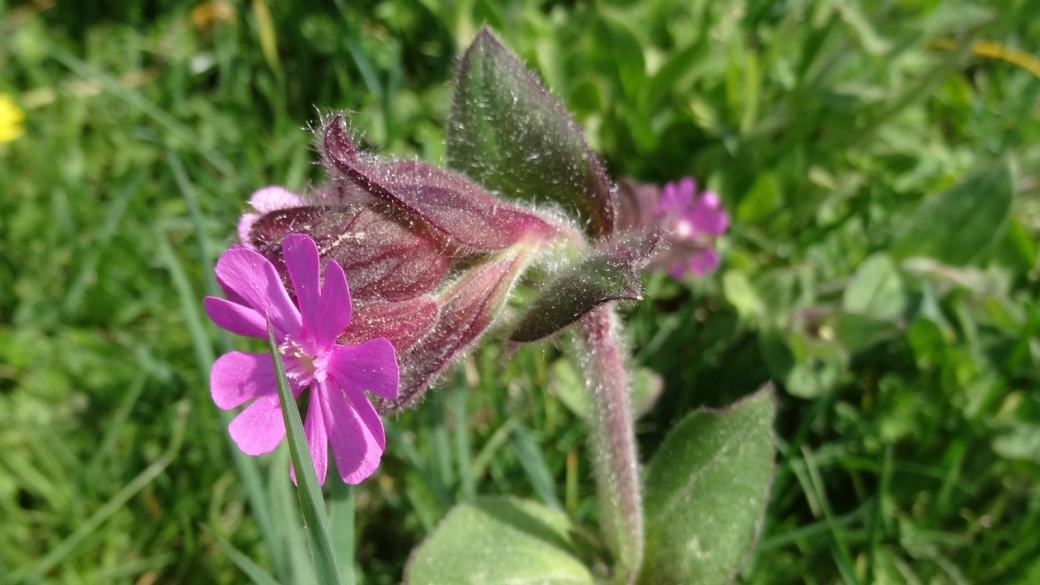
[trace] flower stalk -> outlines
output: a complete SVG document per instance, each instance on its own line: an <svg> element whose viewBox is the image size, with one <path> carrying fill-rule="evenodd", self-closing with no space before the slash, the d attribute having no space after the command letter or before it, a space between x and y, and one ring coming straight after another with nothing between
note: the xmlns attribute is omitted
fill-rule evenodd
<svg viewBox="0 0 1040 585"><path fill-rule="evenodd" d="M601 523L606 541L615 558L614 583L633 584L642 565L644 550L644 530L633 417L629 403L629 382L620 337L621 329L611 304L604 304L586 314L581 321L581 331L585 347L582 363L591 403L589 415L590 445L601 513Z"/></svg>

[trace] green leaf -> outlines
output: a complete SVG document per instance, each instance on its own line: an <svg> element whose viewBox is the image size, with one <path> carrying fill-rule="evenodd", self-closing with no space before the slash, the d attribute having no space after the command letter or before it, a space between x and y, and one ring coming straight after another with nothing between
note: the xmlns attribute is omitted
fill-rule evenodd
<svg viewBox="0 0 1040 585"><path fill-rule="evenodd" d="M832 0L832 4L838 11L842 19L855 31L864 50L871 55L881 55L891 50L892 42L879 35L874 29L869 18L863 12L857 0Z"/></svg>
<svg viewBox="0 0 1040 585"><path fill-rule="evenodd" d="M899 274L895 264L887 254L879 253L868 257L859 267L844 292L842 302L844 311L878 319L893 319L902 316L907 306L907 297Z"/></svg>
<svg viewBox="0 0 1040 585"><path fill-rule="evenodd" d="M753 183L738 205L736 211L736 216L742 223L755 224L767 218L780 204L781 197L779 183L771 173L763 173L758 175Z"/></svg>
<svg viewBox="0 0 1040 585"><path fill-rule="evenodd" d="M1013 185L1010 169L1005 161L974 175L938 195L929 198L919 205L910 219L906 229L891 247L890 252L897 261L913 256L930 257L949 265L960 266L967 264L991 243L1006 221L1009 214L1013 193Z"/></svg>
<svg viewBox="0 0 1040 585"><path fill-rule="evenodd" d="M794 396L807 399L822 395L837 385L845 371L847 359L846 354L838 344L820 339L810 339L798 334L782 335L775 331L762 333L759 337L760 350L772 374L781 381L788 393Z"/></svg>
<svg viewBox="0 0 1040 585"><path fill-rule="evenodd" d="M321 487L317 479L300 415L287 380L284 367L270 323L268 322L268 342L273 361L282 413L286 430L291 457L299 484L298 494L302 509L305 530L310 548L315 574L320 585L336 585L340 583Z"/></svg>
<svg viewBox="0 0 1040 585"><path fill-rule="evenodd" d="M992 442L993 451L999 456L1005 459L1040 462L1040 426L1034 425L1020 424L994 438Z"/></svg>
<svg viewBox="0 0 1040 585"><path fill-rule="evenodd" d="M589 235L603 235L613 232L616 206L609 181L595 155L589 150L579 129L559 102L552 97L535 78L487 29L482 29L461 59L447 127L447 164L502 197L539 205L559 205L583 222Z"/></svg>
<svg viewBox="0 0 1040 585"><path fill-rule="evenodd" d="M622 19L606 14L601 14L595 31L598 41L605 47L611 47L605 54L609 55L616 69L618 80L626 96L634 103L637 99L639 92L643 90L647 82L644 52L639 40L628 25Z"/></svg>
<svg viewBox="0 0 1040 585"><path fill-rule="evenodd" d="M562 505L556 495L553 474L546 461L542 449L523 425L518 425L513 430L510 437L516 455L525 473L539 497L545 504L555 509L562 509Z"/></svg>
<svg viewBox="0 0 1040 585"><path fill-rule="evenodd" d="M589 570L577 557L577 550L571 536L573 527L569 519L562 513L533 502L507 497L485 497L456 506L432 533L413 551L405 572L404 584L409 585L493 585L510 583L569 584L593 584L593 577Z"/></svg>
<svg viewBox="0 0 1040 585"><path fill-rule="evenodd" d="M742 322L751 322L764 312L764 305L757 291L744 271L738 270L727 270L722 276L723 293L727 301L736 309Z"/></svg>
<svg viewBox="0 0 1040 585"><path fill-rule="evenodd" d="M341 574L342 585L354 585L357 580L354 575L355 543L355 508L354 489L352 485L334 481L330 491L329 504L329 524L336 561Z"/></svg>
<svg viewBox="0 0 1040 585"><path fill-rule="evenodd" d="M768 387L722 411L700 410L687 417L669 433L647 468L645 501L647 536L646 557L639 583L658 585L683 584L711 585L730 583L759 536L773 474L775 453L773 423L775 403L772 387Z"/></svg>
<svg viewBox="0 0 1040 585"><path fill-rule="evenodd" d="M852 353L859 353L880 343L899 336L901 329L891 320L880 319L853 313L842 313L838 318L834 328L837 339Z"/></svg>

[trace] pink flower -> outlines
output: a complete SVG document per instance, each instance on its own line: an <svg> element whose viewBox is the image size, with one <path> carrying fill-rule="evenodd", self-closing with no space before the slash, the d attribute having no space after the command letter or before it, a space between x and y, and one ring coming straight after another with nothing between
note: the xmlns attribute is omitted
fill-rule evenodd
<svg viewBox="0 0 1040 585"><path fill-rule="evenodd" d="M299 196L283 188L275 186L268 186L255 191L250 198L249 203L258 213L245 213L240 220L237 229L240 241L248 248L254 247L250 244L249 234L254 223L263 214L278 210L307 205L305 201Z"/></svg>
<svg viewBox="0 0 1040 585"><path fill-rule="evenodd" d="M223 252L216 266L217 279L228 300L207 296L204 301L207 314L219 326L238 335L267 339L266 319L270 319L293 393L297 398L305 387L311 388L304 429L319 482L325 483L329 443L343 482L357 484L375 471L386 443L382 423L364 390L390 400L398 395L399 373L394 346L381 336L356 345L338 345L335 340L350 324L352 311L351 298L343 268L334 260L327 261L323 283L318 250L312 238L296 233L285 238L282 249L286 266L296 297L296 303L289 296L273 264L256 251L238 247ZM253 400L231 423L228 431L243 453L255 456L272 451L282 441L286 433L278 397L272 361L270 354L233 351L220 357L213 365L210 382L212 396L218 408L231 409Z"/></svg>
<svg viewBox="0 0 1040 585"><path fill-rule="evenodd" d="M663 187L658 205L658 212L666 232L666 239L676 251L685 251L684 256L670 265L669 272L678 279L687 270L699 276L718 267L719 261L718 253L712 245L714 239L727 231L729 220L728 214L722 207L718 195L711 191L704 191L696 198L696 184L692 178L686 176L677 183L669 182Z"/></svg>

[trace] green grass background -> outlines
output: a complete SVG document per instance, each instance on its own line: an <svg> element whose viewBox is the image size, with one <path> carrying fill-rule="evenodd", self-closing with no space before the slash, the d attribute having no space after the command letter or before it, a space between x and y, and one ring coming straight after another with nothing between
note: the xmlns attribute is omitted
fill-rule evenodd
<svg viewBox="0 0 1040 585"><path fill-rule="evenodd" d="M27 132L0 151L0 582L99 583L229 583L245 581L240 553L282 582L306 583L307 559L283 449L254 461L234 456L207 388L208 363L240 341L221 334L202 316L200 298L213 289L211 268L253 189L272 183L297 189L324 179L306 127L325 112L347 110L369 149L439 162L454 61L482 23L490 24L571 110L613 176L658 183L690 175L717 190L734 217L718 273L683 283L650 276L646 301L624 307L635 362L664 376L665 393L637 429L644 462L679 417L702 405L725 405L772 379L780 381L778 468L761 541L738 580L745 583L1040 583L1040 323L1037 252L1040 223L1040 79L1023 65L984 55L978 40L1040 56L1040 0L730 0L557 1L231 2L230 19L193 23L193 2L134 1L0 2L0 88L25 111ZM581 522L595 524L596 507L582 425L547 388L560 348L546 343L506 355L493 338L446 374L418 408L388 421L388 452L377 474L355 491L357 561L364 583L397 583L409 552L453 504L475 494L515 494L562 506ZM884 263L877 272L861 268L874 253L900 259L919 251L899 236L944 218L913 215L921 202L995 164L1011 168L1013 199L998 216L955 228L989 234L978 249L960 250L956 236L932 253L948 265ZM992 196L985 184L967 194L980 207Z"/></svg>

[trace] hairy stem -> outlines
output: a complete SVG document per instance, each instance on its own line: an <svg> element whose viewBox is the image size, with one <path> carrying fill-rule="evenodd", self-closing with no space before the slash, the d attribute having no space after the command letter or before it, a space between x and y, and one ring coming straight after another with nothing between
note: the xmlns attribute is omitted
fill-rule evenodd
<svg viewBox="0 0 1040 585"><path fill-rule="evenodd" d="M602 305L582 318L581 328L586 348L583 364L592 407L589 414L590 443L601 513L601 522L606 540L615 557L615 582L630 584L635 581L643 560L644 534L637 454L634 435L633 419L629 403L629 382L620 337L620 326L611 306Z"/></svg>

